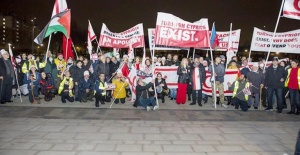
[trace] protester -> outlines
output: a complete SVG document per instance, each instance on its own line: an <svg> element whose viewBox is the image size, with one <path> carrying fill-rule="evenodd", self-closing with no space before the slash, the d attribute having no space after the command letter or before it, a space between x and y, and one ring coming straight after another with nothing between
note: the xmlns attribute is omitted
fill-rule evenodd
<svg viewBox="0 0 300 155"><path fill-rule="evenodd" d="M229 90L233 91L233 97L232 95L235 105L235 109L239 109L237 108L241 107L242 111L247 111L248 109L248 101L249 95L247 94L245 94L245 89L249 89L250 83L246 81L247 77L246 75L242 74L241 74L238 80L236 80L232 85L229 81L227 84L229 86Z"/></svg>
<svg viewBox="0 0 300 155"><path fill-rule="evenodd" d="M281 113L283 108L282 105L282 96L285 78L286 78L286 73L283 67L279 66L278 63L278 58L274 57L272 61L272 65L266 69L265 78L265 87L267 87L268 95L268 108L264 109L267 111L273 111L273 96L274 92L276 93L277 101L277 112L280 113Z"/></svg>
<svg viewBox="0 0 300 155"><path fill-rule="evenodd" d="M116 57L112 57L111 60L111 62L109 66L110 72L110 76L112 77L116 75L116 71L117 71L120 65L120 63L121 62L117 61Z"/></svg>
<svg viewBox="0 0 300 155"><path fill-rule="evenodd" d="M161 66L168 66L166 60L165 56L164 58L163 56L161 59Z"/></svg>
<svg viewBox="0 0 300 155"><path fill-rule="evenodd" d="M128 82L127 82L125 77L122 74L121 70L120 69L117 73L117 74L114 78L112 82L116 87L113 91L113 96L115 99L114 103L117 104L120 102L123 104L125 103L126 94L126 90L124 89L128 86Z"/></svg>
<svg viewBox="0 0 300 155"><path fill-rule="evenodd" d="M110 77L109 63L108 65L106 62L106 57L103 55L99 57L99 61L97 66L97 70L95 72L97 73L97 77L99 77L100 74L105 74L106 79L109 79Z"/></svg>
<svg viewBox="0 0 300 155"><path fill-rule="evenodd" d="M189 104L191 105L195 105L197 100L199 106L202 106L202 93L203 83L205 82L206 74L205 69L201 63L200 62L201 59L196 57L194 58L194 62L193 64L190 72L190 76L189 80L191 85L192 85L192 103ZM203 63L203 59L202 57L202 61ZM195 96L198 95L197 97Z"/></svg>
<svg viewBox="0 0 300 155"><path fill-rule="evenodd" d="M292 68L288 69L287 77L285 83L285 88L286 86L289 90L290 97L291 111L287 113L289 114L294 114L299 115L300 113L300 96L299 92L300 88L300 68L298 67L299 63L299 61L295 59L291 61L291 67Z"/></svg>
<svg viewBox="0 0 300 155"><path fill-rule="evenodd" d="M44 100L46 101L48 101L53 100L51 99L55 97L55 96L51 91L54 87L53 83L52 74L48 73L46 74L45 72L41 72L40 86L41 90L41 94L44 95Z"/></svg>
<svg viewBox="0 0 300 155"><path fill-rule="evenodd" d="M26 78L28 77L24 77L24 83L28 85L27 87L29 92L29 95L28 93L30 103L35 104L37 103L40 104L40 101L38 96L39 94L39 89L41 76L39 72L38 73L37 69L35 65L32 65L30 68L29 79Z"/></svg>
<svg viewBox="0 0 300 155"><path fill-rule="evenodd" d="M44 68L44 71L47 75L48 73L52 75L52 81L53 79L52 84L56 87L54 88L58 88L60 83L60 76L58 76L56 63L54 61L52 56L51 51L49 51L45 54L47 54L47 59L45 62L46 56L43 58L43 60L46 64Z"/></svg>
<svg viewBox="0 0 300 155"><path fill-rule="evenodd" d="M21 60L20 65L23 66L23 65L27 60L27 54L26 53L22 53L21 58Z"/></svg>
<svg viewBox="0 0 300 155"><path fill-rule="evenodd" d="M286 99L285 95L286 95L289 89L285 86L284 86L282 95L283 105L283 109L286 109L287 107ZM286 73L287 71L290 67L291 66L287 65L286 61L282 61L278 64L283 67L284 67L285 71Z"/></svg>
<svg viewBox="0 0 300 155"><path fill-rule="evenodd" d="M150 59L146 59L145 64L145 68L144 72L149 75L150 74L154 73L153 72L153 68L154 70L153 63L152 65Z"/></svg>
<svg viewBox="0 0 300 155"><path fill-rule="evenodd" d="M215 60L215 62L211 65L209 67L209 72L211 73L212 91L212 97L213 103L215 103L214 96L217 94L213 93L217 91L215 90L214 89L214 82L215 80L216 88L217 90L218 88L220 99L220 103L223 107L227 108L227 105L224 104L224 87L223 85L225 73L225 67L222 63L221 65L221 59L220 57L216 57ZM214 66L214 74L213 71L212 66L213 64Z"/></svg>
<svg viewBox="0 0 300 155"><path fill-rule="evenodd" d="M156 87L160 87L161 88L161 92L157 92L157 95L158 99L161 99L163 104L164 102L165 104L165 96L168 95L169 89L164 78L163 78L161 73L159 73L158 72L157 77L155 80L155 85Z"/></svg>
<svg viewBox="0 0 300 155"><path fill-rule="evenodd" d="M138 103L136 104L141 105L148 111L152 110L151 109L150 105L151 106L153 107L153 110L158 110L158 106L156 104L154 97L150 97L149 92L149 88L151 88L153 86L154 80L153 80L149 83L146 85L145 84L142 79L143 78L139 78L137 82L136 90L137 94L136 94L138 102Z"/></svg>
<svg viewBox="0 0 300 155"><path fill-rule="evenodd" d="M135 57L135 61L133 65L137 70L141 70L142 67L140 63L140 57L136 56L138 57ZM144 65L143 63L142 65Z"/></svg>
<svg viewBox="0 0 300 155"><path fill-rule="evenodd" d="M63 58L63 54L62 53L58 53L57 59L56 57L54 60L55 65L56 63L58 75L57 75L59 78L62 72L65 68L66 66L66 62Z"/></svg>
<svg viewBox="0 0 300 155"><path fill-rule="evenodd" d="M74 82L72 77L71 76L70 71L65 71L65 75L64 77L62 73L61 77L62 81L61 80L60 86L58 91L58 95L59 94L61 95L61 99L62 103L66 103L66 99L67 100L70 102L74 102L74 98L73 91L72 91L74 87Z"/></svg>
<svg viewBox="0 0 300 155"><path fill-rule="evenodd" d="M258 63L253 63L252 70L251 72L247 73L247 77L250 84L250 89L251 91L254 96L253 97L255 98L254 105L254 109L258 109L258 107L260 100L260 88L263 87L264 81L264 77L263 73L258 71ZM248 108L250 108L253 103L252 99L252 95L250 95L248 101Z"/></svg>
<svg viewBox="0 0 300 155"><path fill-rule="evenodd" d="M72 75L72 79L75 84L74 86L75 92L75 101L80 101L78 97L79 97L78 94L78 84L80 79L83 78L84 74L84 69L82 67L82 61L79 60L79 62L78 60L76 66L72 66L70 69L70 74Z"/></svg>
<svg viewBox="0 0 300 155"><path fill-rule="evenodd" d="M172 66L173 64L172 56L173 55L169 54L168 53L166 62L167 66Z"/></svg>
<svg viewBox="0 0 300 155"><path fill-rule="evenodd" d="M178 80L178 90L176 98L176 103L179 104L184 104L186 103L186 99L187 87L189 80L190 69L188 65L188 61L187 58L183 58L180 65L177 70Z"/></svg>
<svg viewBox="0 0 300 155"><path fill-rule="evenodd" d="M2 49L0 52L2 56L2 58L0 58L0 82L1 80L0 87L0 103L2 104L6 104L6 102L14 102L11 100L12 96L12 89L13 83L15 79L14 70L11 61L9 60L9 56L8 52Z"/></svg>
<svg viewBox="0 0 300 155"><path fill-rule="evenodd" d="M105 104L106 96L106 90L108 87L107 83L105 81L105 74L100 74L99 79L100 80L96 80L95 85L95 90L94 88L95 92L94 90L95 94L95 99L96 99L95 103L95 107L99 107L99 101L101 104Z"/></svg>
<svg viewBox="0 0 300 155"><path fill-rule="evenodd" d="M90 76L89 71L85 70L87 71L84 71L84 77L79 80L78 85L78 95L77 99L81 102L94 101L93 99L94 95L94 83L92 78L90 78Z"/></svg>
<svg viewBox="0 0 300 155"><path fill-rule="evenodd" d="M32 54L29 54L28 56L28 60L24 62L23 66L22 67L22 71L25 75L26 73L29 78L29 75L28 74L30 69L28 68L31 67L33 65L35 66L38 71L42 68L43 68L47 65L46 64L45 62L39 63L38 61L34 60L34 58Z"/></svg>
<svg viewBox="0 0 300 155"><path fill-rule="evenodd" d="M174 55L173 57L172 66L180 66L180 61L178 59L178 55Z"/></svg>
<svg viewBox="0 0 300 155"><path fill-rule="evenodd" d="M71 57L69 57L67 61L66 67L66 71L69 71L70 69L74 64L73 58Z"/></svg>

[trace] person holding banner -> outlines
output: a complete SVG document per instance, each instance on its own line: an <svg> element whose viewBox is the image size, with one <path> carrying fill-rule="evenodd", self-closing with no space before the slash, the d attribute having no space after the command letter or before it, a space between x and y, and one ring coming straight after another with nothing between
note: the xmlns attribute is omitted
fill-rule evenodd
<svg viewBox="0 0 300 155"><path fill-rule="evenodd" d="M201 106L202 106L202 88L204 81L205 83L206 74L205 69L201 63L200 62L198 57L195 57L194 60L194 64L192 66L190 74L190 83L192 86L192 101L194 102L190 103L190 105L194 105L196 104L196 100L198 101L198 105ZM196 92L198 95L197 100L196 97Z"/></svg>
<svg viewBox="0 0 300 155"><path fill-rule="evenodd" d="M179 104L185 104L186 102L187 87L188 85L190 72L190 68L188 64L188 60L187 58L183 58L180 65L177 70L178 80L178 90L176 98L176 103Z"/></svg>
<svg viewBox="0 0 300 155"><path fill-rule="evenodd" d="M277 112L280 113L281 113L283 108L282 97L284 82L286 78L286 73L283 67L278 65L278 58L276 57L274 57L272 61L272 65L270 66L266 69L265 78L265 87L267 87L268 95L268 107L264 110L269 111L273 111L273 96L274 92L276 93L277 103Z"/></svg>
<svg viewBox="0 0 300 155"><path fill-rule="evenodd" d="M249 81L252 94L254 94L255 99L254 104L254 109L258 109L258 107L260 100L260 87L263 87L264 79L264 75L263 73L258 71L258 63L253 63L252 70L251 72L247 73L248 81ZM248 101L248 106L251 106L253 101L252 97L250 94Z"/></svg>
<svg viewBox="0 0 300 155"><path fill-rule="evenodd" d="M158 98L162 99L162 103L165 103L165 96L168 95L169 90L165 80L166 79L162 78L162 74L160 72L159 74L158 72L157 77L155 80L155 86L157 87L157 90L161 90L156 92L158 93L157 94ZM158 88L159 87L159 89Z"/></svg>
<svg viewBox="0 0 300 155"><path fill-rule="evenodd" d="M250 85L248 81L246 80L247 78L247 76L243 74L242 74L238 77L240 78L231 84L229 81L227 84L229 88L229 90L233 91L233 97L232 95L235 105L235 109L238 109L240 107L245 113L248 109L248 103L247 103L249 98L249 94L251 94L250 90L249 92L249 87Z"/></svg>
<svg viewBox="0 0 300 155"><path fill-rule="evenodd" d="M221 65L221 59L220 57L216 57L214 62L210 65L208 71L213 74L211 74L212 90L212 97L213 103L215 103L214 99L215 99L214 95L217 95L213 93L218 91L213 90L214 86L213 87L214 83L213 81L215 80L216 85L216 89L218 89L219 93L220 100L220 104L225 108L227 108L227 105L224 104L224 87L223 85L225 73L225 67L222 63ZM214 65L214 69L215 73L212 72L212 65Z"/></svg>
<svg viewBox="0 0 300 155"><path fill-rule="evenodd" d="M300 96L299 92L300 88L300 68L298 67L299 63L299 61L297 60L292 60L291 63L291 67L293 68L288 69L287 77L285 83L285 87L288 87L289 89L290 97L291 111L287 113L289 114L294 114L299 115L300 113ZM297 111L295 110L296 108L297 110Z"/></svg>

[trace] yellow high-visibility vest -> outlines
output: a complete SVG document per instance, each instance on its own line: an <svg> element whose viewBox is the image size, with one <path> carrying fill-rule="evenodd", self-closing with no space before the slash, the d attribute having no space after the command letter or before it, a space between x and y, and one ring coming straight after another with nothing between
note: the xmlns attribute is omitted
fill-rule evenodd
<svg viewBox="0 0 300 155"><path fill-rule="evenodd" d="M60 84L58 92L58 94L61 94L62 90L63 92L65 81L66 83L67 78L65 76L64 78ZM69 89L72 89L73 87L73 78L70 77L69 80ZM70 90L69 94L72 98L73 95L72 90L71 92Z"/></svg>
<svg viewBox="0 0 300 155"><path fill-rule="evenodd" d="M237 81L236 80L234 88L233 95L232 97L235 97L239 86L239 82ZM245 88L249 87L249 82L246 82ZM248 102L248 96L250 95L245 95L245 98Z"/></svg>
<svg viewBox="0 0 300 155"><path fill-rule="evenodd" d="M293 68L290 68L289 70L288 68L288 73L285 83L285 87L289 87L288 86L289 83L291 70ZM297 73L298 85L298 89L300 89L300 70L298 67L298 73L297 71L298 75Z"/></svg>

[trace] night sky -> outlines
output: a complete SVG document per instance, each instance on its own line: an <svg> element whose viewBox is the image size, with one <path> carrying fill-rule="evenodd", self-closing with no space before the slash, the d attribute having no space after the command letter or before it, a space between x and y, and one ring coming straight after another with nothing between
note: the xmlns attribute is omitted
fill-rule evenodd
<svg viewBox="0 0 300 155"><path fill-rule="evenodd" d="M273 31L275 26L281 4L281 0L67 0L68 6L71 10L72 16L72 20L76 21L79 27L82 31L87 33L87 19L91 20L92 25L97 36L99 36L102 23L106 23L109 29L114 32L121 32L139 23L144 23L145 35L147 35L146 29L155 27L157 12L164 12L173 14L187 21L193 22L202 18L208 18L210 26L216 21L216 31L228 31L229 29L230 23L233 23L233 29L242 29L241 36L240 45L249 45L252 37L253 27L257 27L269 31ZM52 13L54 2L56 0L0 0L0 8L1 12L13 12L20 16L24 16L28 19L35 17L37 18L36 22L39 26L41 30L50 19ZM278 31L288 31L300 28L300 21L286 18L281 18L279 24Z"/></svg>

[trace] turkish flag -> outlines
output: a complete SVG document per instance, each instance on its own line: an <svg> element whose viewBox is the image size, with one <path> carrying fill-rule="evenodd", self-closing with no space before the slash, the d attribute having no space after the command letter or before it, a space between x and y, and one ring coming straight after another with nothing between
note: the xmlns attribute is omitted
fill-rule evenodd
<svg viewBox="0 0 300 155"><path fill-rule="evenodd" d="M74 60L74 56L72 50L72 41L71 37L70 39L67 39L64 35L63 37L63 55L65 60L67 61L69 57L72 57ZM68 46L67 48L65 47Z"/></svg>

